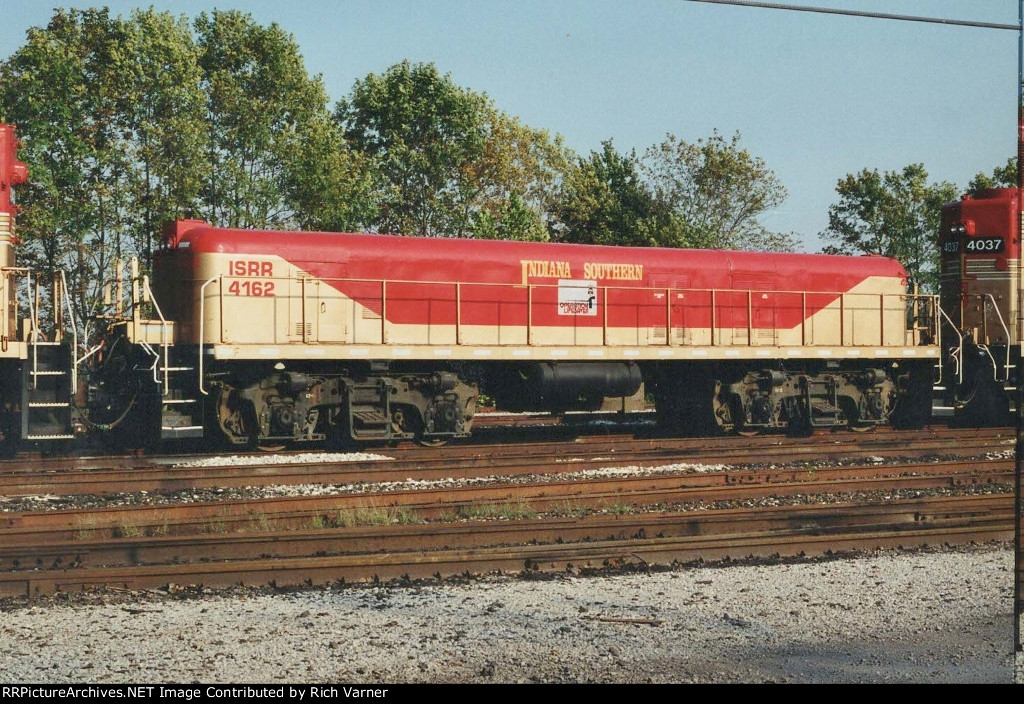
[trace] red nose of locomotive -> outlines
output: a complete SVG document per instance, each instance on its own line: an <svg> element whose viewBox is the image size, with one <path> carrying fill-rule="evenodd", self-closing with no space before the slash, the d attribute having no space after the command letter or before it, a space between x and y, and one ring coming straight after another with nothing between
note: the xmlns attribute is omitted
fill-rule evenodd
<svg viewBox="0 0 1024 704"><path fill-rule="evenodd" d="M28 174L27 165L17 159L18 142L15 135L15 129L13 125L0 124L0 214L7 214L13 216L14 207L11 201L12 187L26 182Z"/></svg>
<svg viewBox="0 0 1024 704"><path fill-rule="evenodd" d="M1019 198L1017 188L984 189L967 195L957 202L943 206L939 237L941 260L941 305L958 329L981 345L1008 344L1018 339L1017 323L1018 303L1015 285L1017 279L1020 247L1018 232Z"/></svg>

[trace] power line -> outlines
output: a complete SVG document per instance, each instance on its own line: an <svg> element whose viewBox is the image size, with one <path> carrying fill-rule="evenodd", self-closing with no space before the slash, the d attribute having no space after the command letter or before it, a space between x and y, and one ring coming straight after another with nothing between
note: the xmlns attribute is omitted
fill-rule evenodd
<svg viewBox="0 0 1024 704"><path fill-rule="evenodd" d="M1018 24L1006 24L917 16L891 14L807 6L764 2L758 2L751 0L686 0L684 1L758 8L805 12L834 15L938 24L991 29L1011 30L1015 32L1020 32L1022 27Z"/></svg>

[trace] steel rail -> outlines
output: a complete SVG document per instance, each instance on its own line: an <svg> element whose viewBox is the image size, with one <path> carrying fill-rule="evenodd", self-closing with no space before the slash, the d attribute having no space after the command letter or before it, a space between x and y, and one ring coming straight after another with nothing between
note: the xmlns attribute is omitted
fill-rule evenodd
<svg viewBox="0 0 1024 704"><path fill-rule="evenodd" d="M421 519L470 515L481 510L543 511L568 505L613 510L690 503L708 505L769 497L830 495L911 490L1009 486L1013 475L1013 460L993 460L966 467L958 462L898 467L850 467L630 477L521 484L504 484L386 492L373 492L160 505L8 513L0 514L0 555L11 546L45 542L81 540L115 532L145 535L232 532L250 529L253 523L294 527L316 520L333 520L364 510L402 510Z"/></svg>
<svg viewBox="0 0 1024 704"><path fill-rule="evenodd" d="M396 459L331 463L319 462L193 467L170 467L156 464L109 470L98 468L42 472L0 471L0 493L9 497L42 494L100 494L139 491L173 491L194 488L398 481L409 479L474 478L496 475L557 474L606 467L667 465L672 463L747 464L762 460L768 451L775 465L811 460L850 459L896 454L903 458L932 454L967 457L993 450L1000 438L989 436L956 440L926 439L915 442L896 439L877 442L841 443L782 446L775 444L750 447L734 443L715 452L703 444L687 445L654 440L613 443L558 444L541 448L503 448L507 455L497 449L423 453L418 451L403 453L387 450Z"/></svg>
<svg viewBox="0 0 1024 704"><path fill-rule="evenodd" d="M908 530L820 534L815 536L804 531L773 531L743 535L669 537L537 545L296 558L241 560L123 567L38 569L0 573L0 596L31 596L112 586L124 589L168 588L172 585L198 585L203 587L307 585L374 580L443 578L473 573L576 572L588 569L677 563L682 561L734 559L819 555L834 556L837 552L1005 540L1014 533L1011 520L977 526L968 521L964 525Z"/></svg>

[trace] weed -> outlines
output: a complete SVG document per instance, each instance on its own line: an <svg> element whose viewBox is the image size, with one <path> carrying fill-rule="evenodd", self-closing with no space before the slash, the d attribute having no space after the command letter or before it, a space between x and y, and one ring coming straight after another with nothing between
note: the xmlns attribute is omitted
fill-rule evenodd
<svg viewBox="0 0 1024 704"><path fill-rule="evenodd" d="M567 499L566 501L557 503L551 506L547 512L551 515L561 517L579 518L587 515L588 510L584 507Z"/></svg>
<svg viewBox="0 0 1024 704"><path fill-rule="evenodd" d="M625 515L635 513L636 511L633 506L625 503L615 502L617 503L608 504L603 507L603 511L608 514L617 515Z"/></svg>
<svg viewBox="0 0 1024 704"><path fill-rule="evenodd" d="M119 538L136 538L142 535L143 530L140 526L131 524L122 524L114 528L114 537Z"/></svg>
<svg viewBox="0 0 1024 704"><path fill-rule="evenodd" d="M522 499L514 501L508 501L500 503L482 504L466 504L458 508L458 517L465 519L486 520L490 519L509 520L521 520L535 518L539 514Z"/></svg>

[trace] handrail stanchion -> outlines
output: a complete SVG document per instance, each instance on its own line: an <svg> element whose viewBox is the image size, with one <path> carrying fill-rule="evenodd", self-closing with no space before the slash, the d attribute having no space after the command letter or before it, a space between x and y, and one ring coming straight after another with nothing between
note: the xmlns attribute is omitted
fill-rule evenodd
<svg viewBox="0 0 1024 704"><path fill-rule="evenodd" d="M201 285L200 290L199 336L199 356L198 371L199 389L202 395L210 395L204 388L204 375L203 371L205 350L204 349L204 331L205 317L204 313L205 305L205 290L207 286L213 282L222 279L220 274L209 279Z"/></svg>

